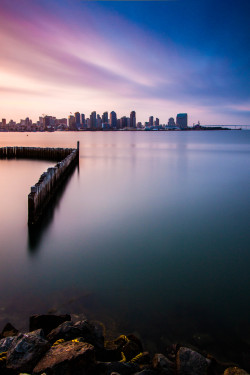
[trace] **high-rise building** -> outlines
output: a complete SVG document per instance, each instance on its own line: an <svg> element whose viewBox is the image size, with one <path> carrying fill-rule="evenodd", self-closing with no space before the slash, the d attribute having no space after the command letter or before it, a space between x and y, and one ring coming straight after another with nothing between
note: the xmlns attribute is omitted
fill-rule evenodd
<svg viewBox="0 0 250 375"><path fill-rule="evenodd" d="M188 118L187 113L179 113L181 114L177 114L176 121L176 125L181 129L187 129L188 125Z"/></svg>
<svg viewBox="0 0 250 375"><path fill-rule="evenodd" d="M127 126L127 118L128 117L124 116L120 119L120 127L122 128L126 128Z"/></svg>
<svg viewBox="0 0 250 375"><path fill-rule="evenodd" d="M75 118L73 115L69 115L71 116L68 116L68 124L69 130L74 130L76 129L75 126L76 125Z"/></svg>
<svg viewBox="0 0 250 375"><path fill-rule="evenodd" d="M112 111L110 114L110 124L111 128L116 128L117 126L117 117L116 112Z"/></svg>
<svg viewBox="0 0 250 375"><path fill-rule="evenodd" d="M102 123L104 124L108 124L108 112L104 112L102 116Z"/></svg>
<svg viewBox="0 0 250 375"><path fill-rule="evenodd" d="M90 125L91 129L96 129L97 127L97 122L96 111L93 111L90 116Z"/></svg>
<svg viewBox="0 0 250 375"><path fill-rule="evenodd" d="M174 118L170 117L172 118L169 118L168 122L168 126L175 126L175 123Z"/></svg>
<svg viewBox="0 0 250 375"><path fill-rule="evenodd" d="M6 124L6 119L3 118L2 121L2 126L4 126L5 128Z"/></svg>
<svg viewBox="0 0 250 375"><path fill-rule="evenodd" d="M154 119L153 116L150 116L149 119L149 126L153 126Z"/></svg>
<svg viewBox="0 0 250 375"><path fill-rule="evenodd" d="M75 118L76 128L79 129L80 127L81 122L80 117L80 113L78 112L75 113Z"/></svg>
<svg viewBox="0 0 250 375"><path fill-rule="evenodd" d="M81 114L81 123L84 128L85 122L85 114Z"/></svg>
<svg viewBox="0 0 250 375"><path fill-rule="evenodd" d="M134 111L133 110L130 114L130 127L135 128L136 128L136 112Z"/></svg>
<svg viewBox="0 0 250 375"><path fill-rule="evenodd" d="M156 118L155 122L155 126L159 126L159 118Z"/></svg>

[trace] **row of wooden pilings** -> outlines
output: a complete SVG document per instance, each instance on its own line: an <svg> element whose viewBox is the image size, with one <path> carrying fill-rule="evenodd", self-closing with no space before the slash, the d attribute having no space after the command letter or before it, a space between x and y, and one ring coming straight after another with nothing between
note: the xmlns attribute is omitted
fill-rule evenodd
<svg viewBox="0 0 250 375"><path fill-rule="evenodd" d="M0 148L0 158L5 158L9 159L14 158L23 158L34 159L53 160L57 161L62 160L67 157L71 153L73 149L71 148L52 148L30 147L19 147L15 146L13 147L4 147Z"/></svg>
<svg viewBox="0 0 250 375"><path fill-rule="evenodd" d="M0 148L0 158L27 158L36 159L55 160L59 162L53 167L48 168L40 177L37 183L31 187L31 191L28 196L28 224L33 225L37 223L43 214L50 201L53 197L63 181L69 174L72 169L79 163L79 142L78 140L76 149L68 148L50 148L28 147L6 147Z"/></svg>

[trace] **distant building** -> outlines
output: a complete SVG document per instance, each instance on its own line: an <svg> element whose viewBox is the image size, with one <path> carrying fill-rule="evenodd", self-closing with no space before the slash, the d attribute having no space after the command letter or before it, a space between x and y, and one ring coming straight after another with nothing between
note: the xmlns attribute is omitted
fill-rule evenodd
<svg viewBox="0 0 250 375"><path fill-rule="evenodd" d="M79 129L81 124L80 114L81 113L77 112L75 114L75 125L77 129Z"/></svg>
<svg viewBox="0 0 250 375"><path fill-rule="evenodd" d="M149 126L153 126L154 120L153 116L150 116L149 119Z"/></svg>
<svg viewBox="0 0 250 375"><path fill-rule="evenodd" d="M127 127L127 118L128 117L124 116L120 119L120 126L122 129Z"/></svg>
<svg viewBox="0 0 250 375"><path fill-rule="evenodd" d="M136 128L136 112L134 111L133 110L130 114L130 127L135 128Z"/></svg>
<svg viewBox="0 0 250 375"><path fill-rule="evenodd" d="M2 121L2 126L5 127L6 125L6 119L3 118Z"/></svg>
<svg viewBox="0 0 250 375"><path fill-rule="evenodd" d="M93 111L90 116L90 128L92 129L96 129L97 127L97 122L96 111Z"/></svg>
<svg viewBox="0 0 250 375"><path fill-rule="evenodd" d="M156 118L155 122L155 126L159 126L159 118Z"/></svg>
<svg viewBox="0 0 250 375"><path fill-rule="evenodd" d="M76 127L75 117L73 115L69 115L71 116L68 116L68 124L69 130L76 130L76 129L75 125Z"/></svg>
<svg viewBox="0 0 250 375"><path fill-rule="evenodd" d="M110 114L110 124L111 128L116 128L117 126L117 117L116 112L112 111Z"/></svg>
<svg viewBox="0 0 250 375"><path fill-rule="evenodd" d="M85 114L81 114L81 124L84 128L85 122Z"/></svg>
<svg viewBox="0 0 250 375"><path fill-rule="evenodd" d="M170 117L172 118L169 118L168 122L168 126L170 127L175 126L175 123L174 118Z"/></svg>
<svg viewBox="0 0 250 375"><path fill-rule="evenodd" d="M104 124L108 124L108 112L104 112L102 116L102 123Z"/></svg>
<svg viewBox="0 0 250 375"><path fill-rule="evenodd" d="M177 114L176 121L176 125L181 129L186 129L188 126L188 118L187 113L179 113L181 114Z"/></svg>

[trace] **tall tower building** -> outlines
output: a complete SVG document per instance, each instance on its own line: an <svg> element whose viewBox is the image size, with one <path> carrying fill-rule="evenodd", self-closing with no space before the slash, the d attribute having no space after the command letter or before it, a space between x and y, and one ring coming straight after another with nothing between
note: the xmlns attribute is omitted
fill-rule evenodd
<svg viewBox="0 0 250 375"><path fill-rule="evenodd" d="M69 115L71 116L68 116L68 124L69 130L75 130L75 124L76 126L75 117L73 115Z"/></svg>
<svg viewBox="0 0 250 375"><path fill-rule="evenodd" d="M149 119L149 126L153 126L154 119L153 116L150 116Z"/></svg>
<svg viewBox="0 0 250 375"><path fill-rule="evenodd" d="M104 124L108 124L108 112L104 112L102 116L102 123Z"/></svg>
<svg viewBox="0 0 250 375"><path fill-rule="evenodd" d="M90 125L91 129L96 129L97 127L97 122L96 111L93 111L90 116Z"/></svg>
<svg viewBox="0 0 250 375"><path fill-rule="evenodd" d="M135 128L136 128L136 112L134 111L133 110L130 114L130 127Z"/></svg>
<svg viewBox="0 0 250 375"><path fill-rule="evenodd" d="M188 118L187 113L179 113L181 114L177 114L176 121L176 125L181 129L187 129L188 125Z"/></svg>
<svg viewBox="0 0 250 375"><path fill-rule="evenodd" d="M116 128L117 126L117 117L116 112L112 111L110 114L110 124L111 128Z"/></svg>
<svg viewBox="0 0 250 375"><path fill-rule="evenodd" d="M6 126L6 119L3 118L2 121L2 126Z"/></svg>
<svg viewBox="0 0 250 375"><path fill-rule="evenodd" d="M83 127L85 124L85 114L81 114L81 123Z"/></svg>
<svg viewBox="0 0 250 375"><path fill-rule="evenodd" d="M159 126L159 118L156 118L155 122L155 126Z"/></svg>
<svg viewBox="0 0 250 375"><path fill-rule="evenodd" d="M76 128L79 129L80 127L81 122L80 117L80 113L78 112L76 112L75 115Z"/></svg>

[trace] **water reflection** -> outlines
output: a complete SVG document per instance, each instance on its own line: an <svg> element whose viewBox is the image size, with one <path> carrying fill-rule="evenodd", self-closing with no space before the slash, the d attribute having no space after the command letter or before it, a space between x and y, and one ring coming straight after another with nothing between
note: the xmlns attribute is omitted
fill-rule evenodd
<svg viewBox="0 0 250 375"><path fill-rule="evenodd" d="M55 210L59 207L61 198L62 198L67 188L69 182L76 171L79 177L79 163L73 167L69 172L67 176L63 181L53 197L50 202L38 223L34 225L28 227L28 242L27 247L29 254L33 256L36 253L43 238L46 234L48 230L51 223L53 222Z"/></svg>

